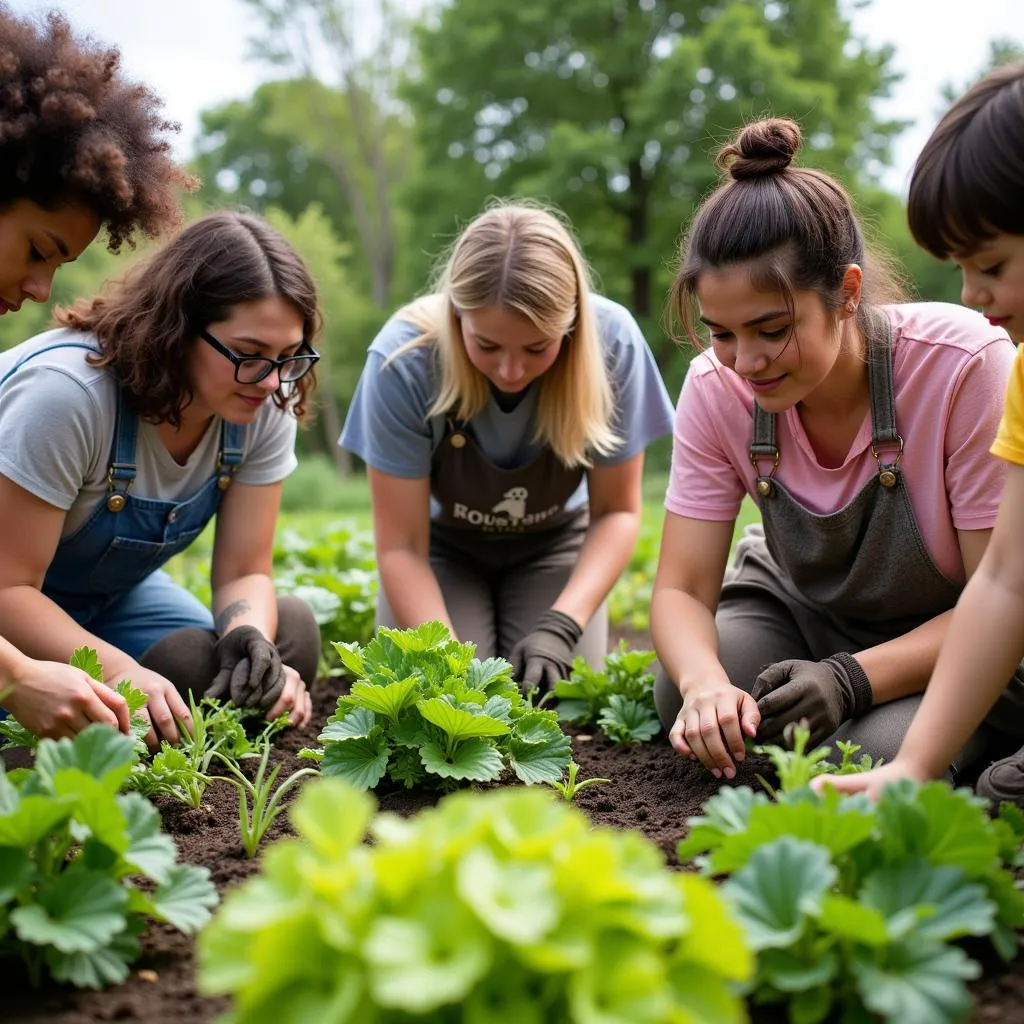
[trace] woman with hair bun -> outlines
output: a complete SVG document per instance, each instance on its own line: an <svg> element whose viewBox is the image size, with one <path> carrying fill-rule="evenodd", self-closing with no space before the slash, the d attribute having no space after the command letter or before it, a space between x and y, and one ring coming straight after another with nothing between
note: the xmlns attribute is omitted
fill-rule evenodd
<svg viewBox="0 0 1024 1024"><path fill-rule="evenodd" d="M141 235L153 239L178 224L178 191L192 187L192 179L173 162L165 135L177 127L160 116L161 101L153 92L121 75L119 51L75 34L64 17L54 12L40 20L15 15L7 4L0 3L0 316L15 314L25 301L47 302L55 272L86 250L103 227L112 252ZM0 706L40 736L70 736L95 720L129 730L127 704L112 688L61 661L34 661L0 638Z"/></svg>
<svg viewBox="0 0 1024 1024"><path fill-rule="evenodd" d="M547 688L568 674L575 654L599 664L607 650L606 596L631 556L640 522L642 461L647 443L671 430L671 405L650 351L633 317L621 306L591 292L588 269L568 227L550 210L520 203L497 205L478 216L459 234L432 293L397 312L373 342L339 443L368 463L381 585L377 622L408 627L439 619L461 640L475 642L479 657L506 656L523 686Z"/></svg>
<svg viewBox="0 0 1024 1024"><path fill-rule="evenodd" d="M652 633L663 671L655 687L659 713L675 749L730 779L748 738L774 743L792 721L808 720L812 743L850 739L874 757L893 757L922 697L959 594L979 563L996 518L1006 467L990 455L1015 350L1006 332L973 310L941 303L905 303L881 262L871 257L847 192L825 173L791 165L802 137L793 121L772 119L749 124L718 158L728 178L699 208L684 243L670 306L696 348L706 330L712 348L693 359L678 403L665 527L652 604ZM1024 733L1022 684L1011 680L991 720ZM727 570L734 525L744 494L758 502L762 522L743 537ZM972 735L953 766L959 769L999 745L990 723Z"/></svg>

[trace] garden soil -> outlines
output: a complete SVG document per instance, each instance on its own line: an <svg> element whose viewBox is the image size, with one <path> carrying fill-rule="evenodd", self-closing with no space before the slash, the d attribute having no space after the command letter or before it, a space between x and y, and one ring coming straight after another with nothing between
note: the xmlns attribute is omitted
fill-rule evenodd
<svg viewBox="0 0 1024 1024"><path fill-rule="evenodd" d="M206 999L196 993L194 942L166 925L153 925L144 937L142 953L126 983L103 992L80 991L50 983L34 991L13 959L0 960L0 1021L22 1024L89 1024L108 1021L154 1024L193 1024L214 1021L227 1004L226 999ZM663 735L645 746L619 747L598 733L586 730L573 732L575 758L581 766L580 778L604 777L615 781L583 790L575 801L598 825L637 829L662 849L670 863L676 866L675 845L684 833L686 818L696 814L721 785L699 766L674 754ZM214 783L198 811L160 800L165 829L176 839L182 860L208 867L219 890L224 892L257 872L258 860L245 860L238 839L236 791L225 783ZM970 1023L1024 1024L1024 960L1023 956L1007 968L999 963L988 964L985 976L971 986L977 1000ZM283 761L282 776L308 764L295 756L302 747L313 745L324 720L333 712L339 684L321 683L314 690L314 717L309 727L279 735L271 764ZM377 794L381 808L404 814L414 813L433 802L432 798L399 789ZM734 784L758 787L755 773L771 774L766 761L755 757L742 765ZM776 1024L784 1019L753 1006L750 1019L756 1024ZM284 815L274 825L267 841L289 834ZM627 635L633 646L648 646L646 636Z"/></svg>

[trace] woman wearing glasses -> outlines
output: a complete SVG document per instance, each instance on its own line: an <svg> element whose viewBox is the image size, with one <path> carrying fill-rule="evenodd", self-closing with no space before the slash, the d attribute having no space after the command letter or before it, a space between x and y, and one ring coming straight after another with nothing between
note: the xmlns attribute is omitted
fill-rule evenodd
<svg viewBox="0 0 1024 1024"><path fill-rule="evenodd" d="M182 695L190 689L266 708L270 718L287 711L297 725L307 722L311 708L305 683L314 680L320 635L308 607L292 598L276 598L272 581L272 545L283 479L295 468L294 441L315 378L310 372L318 357L311 346L320 318L314 284L300 259L279 233L249 214L215 213L198 220L102 297L58 312L59 327L0 354L0 632L33 657L63 660L81 644L96 648L110 684L126 677L147 693L152 723L166 739L177 740L176 720L189 721ZM217 514L212 568L213 613L159 569L165 561L186 548Z"/></svg>

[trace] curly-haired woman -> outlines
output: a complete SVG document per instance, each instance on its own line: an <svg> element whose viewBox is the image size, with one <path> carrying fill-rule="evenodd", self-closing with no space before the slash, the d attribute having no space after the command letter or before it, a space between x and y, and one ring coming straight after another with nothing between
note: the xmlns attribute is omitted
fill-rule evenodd
<svg viewBox="0 0 1024 1024"><path fill-rule="evenodd" d="M140 235L155 237L178 222L177 191L192 182L173 162L165 134L176 127L160 117L160 101L150 90L121 76L118 51L75 35L63 16L51 14L41 21L14 15L7 5L0 3L0 316L16 312L25 300L46 302L56 269L77 257L105 226L112 251ZM94 720L128 728L127 706L115 691L62 662L34 661L0 638L0 704L40 736L69 736Z"/></svg>
<svg viewBox="0 0 1024 1024"><path fill-rule="evenodd" d="M302 261L279 233L252 215L221 212L197 220L102 297L57 312L60 326L0 355L0 631L31 656L61 661L82 644L96 648L110 684L126 677L146 693L153 725L172 742L178 737L174 719L189 723L182 693L222 695L304 724L311 713L305 682L314 679L319 652L319 630L308 607L294 598L276 599L272 578L272 549L283 478L294 468L297 419L305 412L317 355L312 346L321 319L314 285ZM193 541L215 514L217 518L211 574L214 615L159 568Z"/></svg>

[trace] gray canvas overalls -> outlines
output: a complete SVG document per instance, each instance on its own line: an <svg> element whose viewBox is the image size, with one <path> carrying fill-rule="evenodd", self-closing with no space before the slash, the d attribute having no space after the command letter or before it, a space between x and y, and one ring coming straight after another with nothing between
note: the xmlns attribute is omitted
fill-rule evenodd
<svg viewBox="0 0 1024 1024"><path fill-rule="evenodd" d="M719 657L732 683L749 693L758 674L768 665L788 659L821 660L841 651L855 653L899 637L954 606L963 586L938 570L923 541L900 467L904 444L897 430L889 319L875 315L868 361L872 442L878 472L844 508L820 516L801 505L775 477L780 455L775 441L776 415L764 412L755 402L750 452L762 523L749 528L738 544L733 564L726 574L715 619L719 637ZM832 738L858 742L865 753L892 760L922 698L917 694L878 705L861 718L845 723ZM960 769L992 747L991 725L1011 735L1024 734L1024 686L1015 678L992 713L958 759ZM659 715L671 725L682 703L677 690L662 674L657 685Z"/></svg>
<svg viewBox="0 0 1024 1024"><path fill-rule="evenodd" d="M584 478L582 468L567 469L548 447L522 467L508 469L497 466L481 450L467 424L450 420L431 461L431 495L440 507L430 524L430 561L459 640L476 643L478 657L508 656L515 643L532 629L539 615L549 608L562 591L574 567L589 524L587 507L567 509L566 504ZM607 610L603 603L587 626L574 653L600 665L607 650ZM395 616L381 588L378 600L377 624L395 625Z"/></svg>

